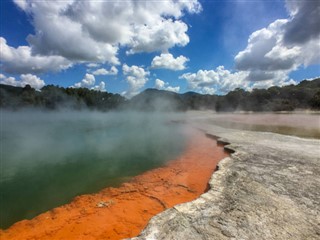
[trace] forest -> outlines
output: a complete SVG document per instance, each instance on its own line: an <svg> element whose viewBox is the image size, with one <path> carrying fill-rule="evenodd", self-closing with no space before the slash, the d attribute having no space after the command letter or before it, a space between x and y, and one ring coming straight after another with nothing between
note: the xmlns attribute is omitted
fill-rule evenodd
<svg viewBox="0 0 320 240"><path fill-rule="evenodd" d="M251 92L238 88L225 95L206 95L193 92L189 92L181 94L155 89L147 89L131 99L127 99L120 95L106 92L102 92L85 88L67 88L51 85L44 86L39 92L28 85L24 87L16 87L0 84L0 106L2 109L15 110L25 108L49 110L70 109L75 110L81 110L85 109L103 111L130 109L130 110L153 111L157 110L162 111L179 111L207 109L219 112L248 111L260 112L305 110L303 109L320 110L320 78L312 80L305 80L296 85L291 85L282 87L274 86L267 89L253 89Z"/></svg>

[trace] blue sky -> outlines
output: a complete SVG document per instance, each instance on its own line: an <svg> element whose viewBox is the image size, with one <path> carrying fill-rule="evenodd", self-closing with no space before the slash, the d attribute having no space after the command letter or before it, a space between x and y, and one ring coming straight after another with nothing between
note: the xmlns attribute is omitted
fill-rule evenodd
<svg viewBox="0 0 320 240"><path fill-rule="evenodd" d="M242 0L224 1L215 0L205 1L192 0L188 1L165 0L159 1L86 1L68 0L62 1L10 0L1 0L1 32L0 36L1 52L0 58L1 64L0 83L21 86L28 84L38 89L48 84L59 85L65 87L84 87L121 94L129 98L149 87L184 93L190 91L213 94L224 94L238 87L248 90L255 88L265 88L276 85L281 86L320 76L320 29L317 25L320 21L320 1L284 1L280 0L266 1L246 1Z"/></svg>

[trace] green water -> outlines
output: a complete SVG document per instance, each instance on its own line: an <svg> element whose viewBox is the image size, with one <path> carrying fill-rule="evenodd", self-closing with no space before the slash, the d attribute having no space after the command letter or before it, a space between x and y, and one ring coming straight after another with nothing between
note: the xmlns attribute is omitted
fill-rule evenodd
<svg viewBox="0 0 320 240"><path fill-rule="evenodd" d="M1 112L1 179L0 183L1 201L0 213L1 221L1 228L6 228L19 220L31 218L49 209L69 202L76 196L82 194L96 192L105 187L118 185L129 178L145 171L162 165L168 160L173 158L183 151L185 145L184 141L185 137L181 125L172 123L172 119L178 120L182 116L174 115L138 113L109 113L105 114L88 112L84 113L51 113L29 112L17 113Z"/></svg>

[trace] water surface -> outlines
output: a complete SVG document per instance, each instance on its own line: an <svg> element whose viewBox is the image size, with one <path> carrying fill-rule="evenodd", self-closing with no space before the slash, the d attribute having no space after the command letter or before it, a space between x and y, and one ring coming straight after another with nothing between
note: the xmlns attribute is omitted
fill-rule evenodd
<svg viewBox="0 0 320 240"><path fill-rule="evenodd" d="M181 153L184 147L184 132L182 126L170 120L179 120L182 116L159 113L130 113L62 112L57 113L51 112L1 112L1 180L0 184L1 200L1 228L7 228L15 222L22 219L31 218L42 212L70 201L77 195L95 192L105 187L116 186L133 176L163 164Z"/></svg>

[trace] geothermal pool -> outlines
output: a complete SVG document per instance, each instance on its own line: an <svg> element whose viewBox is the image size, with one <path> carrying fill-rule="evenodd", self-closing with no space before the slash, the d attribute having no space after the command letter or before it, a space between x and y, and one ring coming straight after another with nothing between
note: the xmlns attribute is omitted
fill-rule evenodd
<svg viewBox="0 0 320 240"><path fill-rule="evenodd" d="M183 117L178 114L159 114L133 113L59 112L7 112L1 111L1 179L0 183L1 201L1 223L0 228L4 229L16 222L23 219L30 219L43 212L71 201L76 196L83 194L96 192L106 187L115 187L135 176L150 169L164 165L169 160L179 155L185 149L185 132L182 125L172 122L172 120L178 121Z"/></svg>
<svg viewBox="0 0 320 240"><path fill-rule="evenodd" d="M187 134L187 140L186 149L177 157L169 161L162 166L145 172L133 178L129 181L116 188L105 188L97 193L78 196L69 203L45 212L30 220L20 221L5 231L0 230L0 238L16 240L25 239L85 239L87 240L108 239L112 240L121 239L137 236L153 216L180 203L191 201L197 198L208 189L208 182L219 161L228 155L223 149L214 139L206 137L203 132L190 129Z"/></svg>

